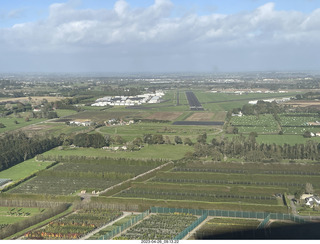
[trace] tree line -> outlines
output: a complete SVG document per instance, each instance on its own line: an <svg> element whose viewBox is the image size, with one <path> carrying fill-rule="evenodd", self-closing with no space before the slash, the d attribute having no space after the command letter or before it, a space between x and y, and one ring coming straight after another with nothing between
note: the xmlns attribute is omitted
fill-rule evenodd
<svg viewBox="0 0 320 244"><path fill-rule="evenodd" d="M300 144L290 145L286 143L284 145L257 143L255 137L256 137L255 133L251 133L247 138L242 135L238 135L231 138L213 138L211 143L197 143L194 145L195 153L187 153L186 157L192 158L193 157L212 157L213 160L220 161L225 157L230 157L241 158L250 162L277 162L286 159L295 160L299 159L320 160L320 144L311 140L306 142L306 144Z"/></svg>
<svg viewBox="0 0 320 244"><path fill-rule="evenodd" d="M32 158L38 154L40 154L60 145L62 144L60 138L52 136L48 137L42 137L38 136L28 137L25 133L21 132L16 132L18 133L14 133L6 134L0 138L0 170L3 170L9 168L26 160Z"/></svg>

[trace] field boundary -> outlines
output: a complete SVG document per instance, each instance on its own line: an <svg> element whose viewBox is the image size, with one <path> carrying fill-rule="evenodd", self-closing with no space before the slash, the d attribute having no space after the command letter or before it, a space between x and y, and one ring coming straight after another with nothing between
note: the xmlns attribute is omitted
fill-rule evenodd
<svg viewBox="0 0 320 244"><path fill-rule="evenodd" d="M155 173L160 170L166 167L167 166L172 165L173 167L173 162L171 161L167 163L166 163L148 171L132 178L115 185L108 188L100 192L99 195L104 194L105 194L108 192L116 189L120 191L123 187L121 186L125 186L125 188L126 188L130 187L131 183L131 182L135 181L144 177L146 177L151 174L150 178L151 176L152 178L153 173ZM107 195L109 195L108 193Z"/></svg>
<svg viewBox="0 0 320 244"><path fill-rule="evenodd" d="M290 214L277 213L261 212L251 212L241 211L219 210L214 210L192 209L171 208L159 207L151 207L151 212L154 213L175 213L175 212L188 214L199 215L203 215L208 214L208 216L227 217L239 218L258 219L262 219L267 222L271 219L280 220L289 220L293 221L297 223L307 223L311 221L308 219L302 218L302 217Z"/></svg>
<svg viewBox="0 0 320 244"><path fill-rule="evenodd" d="M146 210L146 211L129 220L125 223L120 226L119 226L111 231L111 232L105 235L103 235L98 239L101 240L108 240L112 238L116 235L120 233L126 229L130 227L139 221L143 219L151 213L151 211L150 210Z"/></svg>

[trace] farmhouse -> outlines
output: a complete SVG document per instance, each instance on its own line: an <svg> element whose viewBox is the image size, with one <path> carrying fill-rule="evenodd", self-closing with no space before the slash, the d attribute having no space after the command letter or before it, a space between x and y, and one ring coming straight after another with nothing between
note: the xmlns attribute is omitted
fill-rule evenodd
<svg viewBox="0 0 320 244"><path fill-rule="evenodd" d="M235 114L233 113L232 112L232 116L242 117L243 115L241 111L238 111L240 112Z"/></svg>
<svg viewBox="0 0 320 244"><path fill-rule="evenodd" d="M94 123L91 122L91 120L83 119L76 119L78 120L70 121L70 125L85 126L90 126Z"/></svg>
<svg viewBox="0 0 320 244"><path fill-rule="evenodd" d="M312 207L314 205L315 205L319 206L320 204L320 197L316 196L313 196L305 198L305 202L307 206Z"/></svg>

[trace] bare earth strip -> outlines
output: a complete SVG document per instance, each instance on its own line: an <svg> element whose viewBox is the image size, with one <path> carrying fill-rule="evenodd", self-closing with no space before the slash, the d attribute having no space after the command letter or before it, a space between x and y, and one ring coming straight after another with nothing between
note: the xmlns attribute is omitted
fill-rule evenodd
<svg viewBox="0 0 320 244"><path fill-rule="evenodd" d="M147 117L146 119L163 120L174 120L180 116L181 114L182 116L182 112L157 112Z"/></svg>
<svg viewBox="0 0 320 244"><path fill-rule="evenodd" d="M215 113L194 113L185 120L187 121L212 121L214 114Z"/></svg>
<svg viewBox="0 0 320 244"><path fill-rule="evenodd" d="M65 97L59 97L47 96L43 96L39 97L31 96L31 101L34 102L39 102L45 99L49 102L52 102L60 100L67 98ZM29 97L19 97L17 98L6 98L0 99L0 102L16 102L21 101L19 102L29 101Z"/></svg>
<svg viewBox="0 0 320 244"><path fill-rule="evenodd" d="M216 121L225 121L225 119L227 112L223 111L220 111L216 113L213 120Z"/></svg>
<svg viewBox="0 0 320 244"><path fill-rule="evenodd" d="M320 106L320 101L291 101L284 104L288 105L292 105L293 107L297 107L297 106L301 107L314 106Z"/></svg>

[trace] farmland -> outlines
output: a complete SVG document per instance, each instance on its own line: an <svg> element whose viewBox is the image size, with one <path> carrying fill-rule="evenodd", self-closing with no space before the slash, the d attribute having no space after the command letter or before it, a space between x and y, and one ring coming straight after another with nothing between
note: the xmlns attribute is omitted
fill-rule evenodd
<svg viewBox="0 0 320 244"><path fill-rule="evenodd" d="M119 237L115 237L114 240L171 240L183 230L198 218L196 216L183 214L179 213L174 214L160 214L152 215L136 225L132 227L123 234L122 233Z"/></svg>
<svg viewBox="0 0 320 244"><path fill-rule="evenodd" d="M107 210L97 209L86 209L84 210L80 210L61 219L52 222L48 225L41 229L29 232L24 235L25 239L48 240L67 240L78 239L83 236L95 229L119 217L122 213L118 211Z"/></svg>
<svg viewBox="0 0 320 244"><path fill-rule="evenodd" d="M229 233L232 235L232 232L237 232L241 231L252 230L254 231L258 226L260 222L260 221L256 220L244 219L222 218L212 218L212 219L206 222L195 234L196 239L202 238L208 235L211 236L220 234ZM189 238L193 240L194 237Z"/></svg>
<svg viewBox="0 0 320 244"><path fill-rule="evenodd" d="M252 116L234 117L231 122L231 125L235 126L239 129L239 133L246 133L255 132L263 134L274 134L278 133L280 129L277 123L274 119L272 115L262 115L258 117L256 116Z"/></svg>
<svg viewBox="0 0 320 244"><path fill-rule="evenodd" d="M44 211L46 210L42 208L41 208L15 207L0 207L0 229L10 224L12 224L18 222L27 218L28 217L35 215Z"/></svg>
<svg viewBox="0 0 320 244"><path fill-rule="evenodd" d="M317 114L311 114L288 113L286 114L280 114L278 123L274 117L270 114L255 116L252 115L248 116L237 117L233 117L231 121L231 125L235 126L239 129L239 133L245 133L256 132L259 134L277 134L281 131L286 135L302 135L304 132L309 131L315 133L320 130L320 126L315 122L319 119Z"/></svg>
<svg viewBox="0 0 320 244"><path fill-rule="evenodd" d="M4 170L0 172L0 178L7 178L12 180L13 181L17 181L25 178L31 175L36 172L44 169L52 164L52 162L46 161L43 162L37 161L33 158L34 159L27 160L23 162L8 169Z"/></svg>
<svg viewBox="0 0 320 244"><path fill-rule="evenodd" d="M236 163L210 163L202 164L190 163L182 167L177 167L170 171L164 172L158 172L155 177L144 183L136 183L132 184L131 188L124 190L114 197L159 199L181 201L188 200L202 202L241 202L241 205L251 204L255 204L257 208L267 205L282 206L283 202L281 197L275 197L278 193L292 192L303 187L307 181L312 183L316 192L320 191L320 175L315 173L319 169L319 165L308 165L304 166L298 165L292 165L290 171L285 170L288 166L284 164L263 165L254 163L241 165Z"/></svg>
<svg viewBox="0 0 320 244"><path fill-rule="evenodd" d="M25 108L21 104L9 106L2 104L0 121L5 127L0 129L0 133L15 132L19 129L32 137L49 137L53 135L60 139L58 146L0 172L0 179L11 179L17 185L4 189L3 202L10 198L10 203L27 201L72 203L72 207L88 205L88 209L78 209L71 214L50 222L40 228L30 227L31 231L24 231L24 239L78 239L117 218L122 215L122 211L145 211L154 206L177 208L182 207L197 209L209 209L272 212L287 213L291 210L284 196L302 192L306 187L306 183L311 183L314 194L320 194L320 167L317 162L318 158L295 158L297 153L289 157L269 157L270 148L278 150L273 144L288 144L305 143L309 140L320 143L320 137L305 138L301 135L307 131L315 133L320 129L317 124L320 119L317 111L308 112L287 110L275 113L253 113L241 117L231 116L232 110L248 104L250 100L284 96L280 94L247 93L242 95L224 93L224 88L213 94L214 88L203 84L200 89L192 83L186 84L174 82L164 90L165 94L161 103L130 107L91 107L90 103L105 92L112 95L113 89L119 95L132 92L137 94L141 91L148 90L149 81L137 88L134 84L127 85L130 89L117 82L92 89L85 82L80 87L82 96L72 97L63 102L57 97L46 98L49 103L37 100L37 106ZM142 239L153 240L172 239L199 217L191 214L152 214L120 234L114 239ZM248 228L256 228L260 221L239 219L213 218L205 223L198 233L222 233L228 231L241 231ZM47 210L22 207L10 207L0 207L1 224L18 223L29 216L33 216ZM89 239L93 240L111 232L138 215L132 214L103 229ZM89 136L100 134L104 146L78 145L77 137L83 135L83 140L91 140ZM253 160L247 163L247 150L254 147L253 154L264 148L265 161ZM38 118L33 112L46 108L49 112L56 113L59 118L47 120L41 111ZM87 126L67 125L69 120L91 120L94 124ZM168 162L170 167L152 172L137 179L133 178ZM317 148L315 143L308 147L299 147L299 156L307 154L307 150ZM317 215L317 211L309 211L303 206L300 213ZM160 142L147 140L147 135L157 138L164 137ZM243 148L241 157L235 154L240 143ZM102 209L98 209L89 203L101 204ZM120 124L130 120L134 120L131 125ZM107 124L108 120L116 120L115 125ZM154 83L149 91L154 88L163 85ZM228 127L237 128L235 132L228 131ZM257 136L253 141L251 132L256 132ZM141 139L138 145L133 143L135 139ZM289 92L286 96L296 95L296 92ZM4 151L1 159L7 159ZM259 143L272 144L260 146ZM229 155L223 149L230 150ZM256 159L262 159L258 153ZM287 150L288 146L280 149Z"/></svg>
<svg viewBox="0 0 320 244"><path fill-rule="evenodd" d="M151 161L137 161L98 159L89 159L85 160L78 159L69 161L63 161L54 167L50 169L37 174L37 176L13 189L9 192L15 193L34 194L43 194L66 195L73 194L82 190L100 191L154 168L162 163L161 162Z"/></svg>
<svg viewBox="0 0 320 244"><path fill-rule="evenodd" d="M141 137L145 134L157 134L169 137L172 142L176 135L183 137L188 137L195 141L196 136L203 133L212 134L217 132L216 128L209 126L199 126L195 127L189 126L176 126L169 123L149 123L141 122L139 123L132 124L128 126L116 126L104 127L98 130L102 133L113 135L118 135L122 136L126 140L132 140L137 137Z"/></svg>
<svg viewBox="0 0 320 244"><path fill-rule="evenodd" d="M123 218L122 218L111 225L110 225L105 228L104 228L98 232L87 239L88 240L97 240L103 235L105 235L111 232L117 228L118 227L126 223L135 217L136 217L136 214L135 214L131 213L133 214L128 215Z"/></svg>
<svg viewBox="0 0 320 244"><path fill-rule="evenodd" d="M48 156L52 156L53 158L61 156L94 156L101 157L120 158L143 159L161 159L170 160L168 159L176 160L180 159L184 157L185 153L194 151L192 147L183 145L172 145L163 144L159 145L147 145L142 148L138 151L132 151L134 152L126 151L110 151L105 149L85 148L64 148L63 150L56 148L45 153L42 155ZM167 152L164 154L163 152Z"/></svg>

